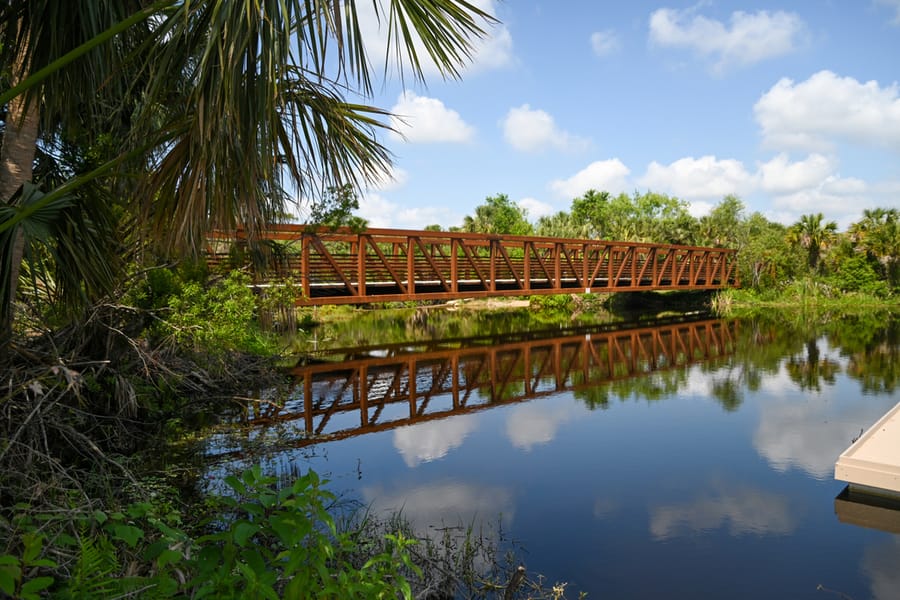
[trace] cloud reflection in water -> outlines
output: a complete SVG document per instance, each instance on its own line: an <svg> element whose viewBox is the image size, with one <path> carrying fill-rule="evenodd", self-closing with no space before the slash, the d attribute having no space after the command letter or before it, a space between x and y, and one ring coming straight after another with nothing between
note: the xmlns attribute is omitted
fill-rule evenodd
<svg viewBox="0 0 900 600"><path fill-rule="evenodd" d="M400 452L407 466L412 468L423 462L428 462L442 458L447 455L450 450L461 446L468 434L474 431L477 427L477 417L473 415L460 415L453 417L399 428L394 431L393 436L394 447Z"/></svg>
<svg viewBox="0 0 900 600"><path fill-rule="evenodd" d="M651 509L650 532L658 540L664 540L679 536L706 532L725 527L733 537L746 534L761 535L775 535L792 533L796 525L796 520L785 497L765 491L744 486L732 486L727 489L713 489L708 495L680 505L665 505Z"/></svg>
<svg viewBox="0 0 900 600"><path fill-rule="evenodd" d="M506 434L513 446L529 452L534 446L551 442L555 437L560 426L575 419L580 408L573 403L545 403L533 402L528 404L518 405L511 411L506 424Z"/></svg>
<svg viewBox="0 0 900 600"><path fill-rule="evenodd" d="M759 454L777 471L784 472L792 468L799 468L817 479L824 480L833 478L835 461L862 429L872 426L897 400L888 396L863 396L857 391L851 394L830 386L814 397L800 396L792 392L796 387L783 370L777 377L770 378L767 385L768 394L760 410L760 421L753 436L753 444Z"/></svg>
<svg viewBox="0 0 900 600"><path fill-rule="evenodd" d="M867 547L864 552L860 569L870 578L872 597L877 600L886 600L900 598L900 535L894 535L890 540L884 543Z"/></svg>

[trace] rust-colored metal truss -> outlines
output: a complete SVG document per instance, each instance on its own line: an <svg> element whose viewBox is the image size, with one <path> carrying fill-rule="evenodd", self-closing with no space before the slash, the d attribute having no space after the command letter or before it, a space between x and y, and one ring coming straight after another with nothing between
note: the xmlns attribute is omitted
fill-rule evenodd
<svg viewBox="0 0 900 600"><path fill-rule="evenodd" d="M283 243L276 258L270 259L268 274L278 277L290 276L299 279L303 294L298 304L311 305L451 299L498 296L662 290L711 290L737 286L735 249L639 243L448 232L369 229L358 234L348 230L318 231L303 225L282 225L271 228L264 237ZM214 265L230 259L226 251L213 252L212 245L206 259Z"/></svg>
<svg viewBox="0 0 900 600"><path fill-rule="evenodd" d="M494 345L433 350L312 365L293 369L297 384L284 406L267 406L249 416L247 424L259 426L296 421L306 436L292 445L301 446L365 434L529 400L568 391L594 390L605 384L720 358L733 353L736 322L708 320L613 331L596 330L552 338L528 339Z"/></svg>

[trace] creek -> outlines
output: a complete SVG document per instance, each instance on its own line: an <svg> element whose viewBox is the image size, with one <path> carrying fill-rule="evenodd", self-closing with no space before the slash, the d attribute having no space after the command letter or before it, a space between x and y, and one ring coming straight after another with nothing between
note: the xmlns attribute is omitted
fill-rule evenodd
<svg viewBox="0 0 900 600"><path fill-rule="evenodd" d="M204 447L204 481L212 491L224 475L258 461L268 471L285 477L311 467L330 480L329 488L378 512L400 511L420 535L470 526L500 546L515 546L530 575L542 574L548 582L568 582L567 598L586 591L589 598L900 598L900 535L889 532L899 516L887 514L887 525L860 526L837 499L846 485L833 479L833 463L858 435L900 400L900 321L873 315L814 320L792 315L723 320L697 315L635 321L535 323L532 317L472 317L454 328L428 329L428 319L408 314L392 326L380 316L373 326L347 326L357 336L348 347L319 350L294 371L296 384L272 393L273 404L247 409L240 427L208 437Z"/></svg>

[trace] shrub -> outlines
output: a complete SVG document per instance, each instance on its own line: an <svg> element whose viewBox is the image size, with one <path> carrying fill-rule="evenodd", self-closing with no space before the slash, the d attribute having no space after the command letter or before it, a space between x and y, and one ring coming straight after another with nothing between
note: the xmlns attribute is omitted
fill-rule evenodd
<svg viewBox="0 0 900 600"><path fill-rule="evenodd" d="M412 598L411 586L402 573L421 574L410 558L409 549L415 542L401 534L387 534L373 553L353 532L339 532L327 508L336 498L322 487L317 473L310 471L295 480L291 486L277 489L275 477L263 476L258 466L224 480L230 495L210 499L210 504L219 510L209 534L194 538L175 526L172 518L160 519L151 503L137 503L122 512L93 511L88 518L71 524L80 532L55 536L56 555L74 555L62 579L58 563L43 557L48 537L32 523L18 524L22 531L20 552L0 555L0 596L26 600L36 599L49 590L57 598L99 598L118 597L171 598L175 597L235 599L254 598Z"/></svg>
<svg viewBox="0 0 900 600"><path fill-rule="evenodd" d="M258 310L257 297L250 285L251 279L241 272L233 271L225 278L206 288L195 282L187 282L183 284L179 293L170 298L169 305L171 312L166 321L167 326L176 343L185 349L207 353L214 356L233 351L240 351L263 355L274 354L277 350L273 337L260 329L257 318Z"/></svg>

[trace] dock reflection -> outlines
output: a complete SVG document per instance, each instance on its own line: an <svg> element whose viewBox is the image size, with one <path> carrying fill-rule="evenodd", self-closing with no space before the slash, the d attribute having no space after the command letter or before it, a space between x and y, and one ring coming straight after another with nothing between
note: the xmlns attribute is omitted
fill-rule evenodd
<svg viewBox="0 0 900 600"><path fill-rule="evenodd" d="M471 345L458 341L450 345L418 349L402 346L368 356L297 367L291 372L297 381L283 406L267 406L246 415L245 425L262 426L289 421L301 425L306 437L293 445L302 446L376 432L534 399L567 391L575 391L618 380L643 376L658 371L679 368L734 353L736 323L718 319L613 329L595 328L567 331L564 335L531 339L476 341Z"/></svg>
<svg viewBox="0 0 900 600"><path fill-rule="evenodd" d="M900 535L900 498L893 496L881 496L856 490L848 484L835 499L834 504L835 513L840 522Z"/></svg>

